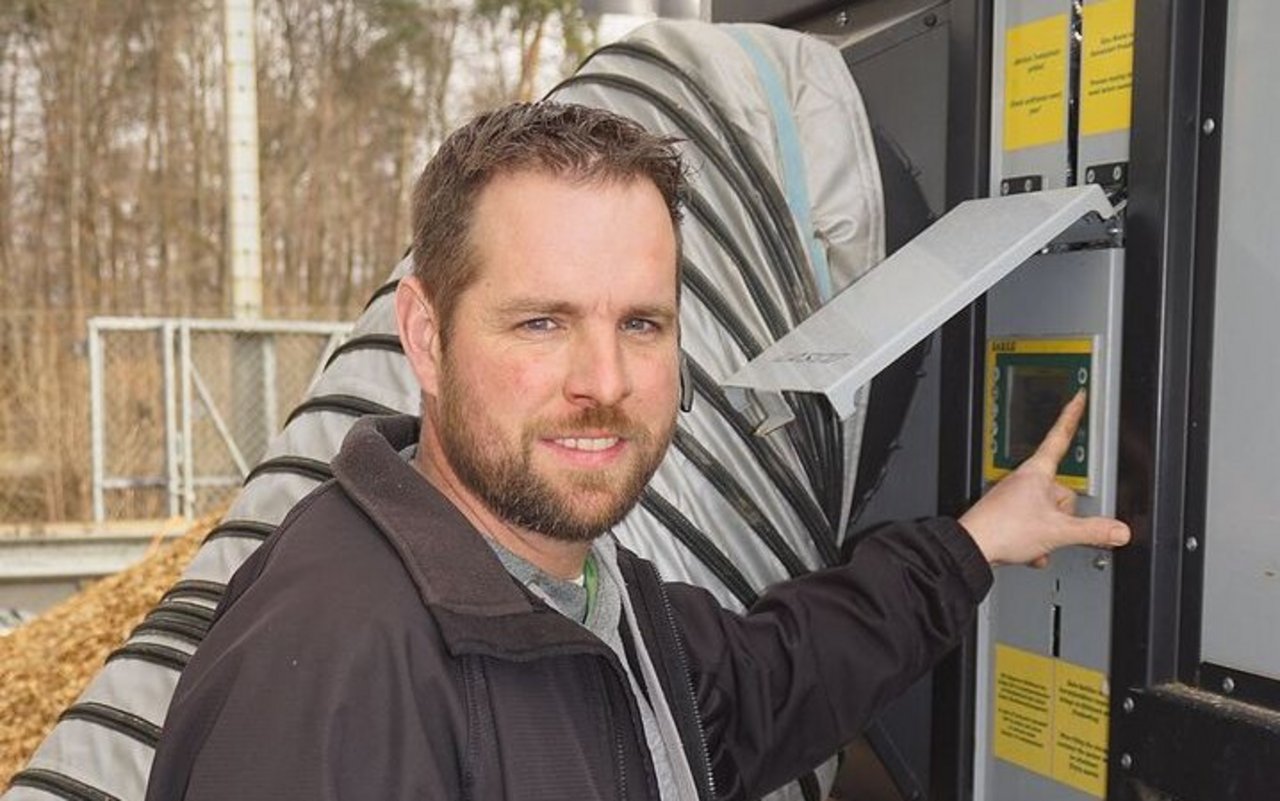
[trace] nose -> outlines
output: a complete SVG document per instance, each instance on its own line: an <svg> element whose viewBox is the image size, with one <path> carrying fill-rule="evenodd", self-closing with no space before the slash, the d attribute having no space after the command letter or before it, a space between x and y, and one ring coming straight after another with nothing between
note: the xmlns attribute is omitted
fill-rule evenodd
<svg viewBox="0 0 1280 801"><path fill-rule="evenodd" d="M581 333L571 346L570 363L564 389L566 397L571 403L581 406L609 406L619 403L632 392L632 383L622 342L616 332L607 333L597 330Z"/></svg>

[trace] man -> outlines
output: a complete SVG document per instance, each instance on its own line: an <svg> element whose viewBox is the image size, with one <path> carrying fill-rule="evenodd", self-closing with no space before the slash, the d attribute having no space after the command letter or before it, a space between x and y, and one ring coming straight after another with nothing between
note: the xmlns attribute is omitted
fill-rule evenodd
<svg viewBox="0 0 1280 801"><path fill-rule="evenodd" d="M1052 479L1084 406L1074 400L1035 456L960 519L898 525L864 542L848 566L779 585L743 618L726 612L703 590L661 582L651 565L618 547L606 533L634 504L672 436L679 397L678 227L683 168L671 144L606 111L535 103L484 115L451 136L425 170L414 193L414 274L401 283L396 299L400 339L423 390L423 419L381 418L356 425L333 464L335 479L305 499L235 576L209 635L181 677L157 752L147 798L435 799L695 799L755 797L810 769L856 735L874 710L908 686L960 637L990 582L989 563L1041 561L1062 544L1118 545L1129 536L1122 523L1070 516L1074 495Z"/></svg>

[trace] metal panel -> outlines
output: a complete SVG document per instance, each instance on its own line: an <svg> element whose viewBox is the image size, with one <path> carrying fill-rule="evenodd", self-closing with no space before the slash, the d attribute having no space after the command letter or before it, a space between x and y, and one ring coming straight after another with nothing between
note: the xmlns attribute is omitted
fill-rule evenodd
<svg viewBox="0 0 1280 801"><path fill-rule="evenodd" d="M1214 324L1205 547L1204 613L1202 623L1202 660L1280 680L1280 637L1276 637L1275 613L1280 607L1280 521L1275 502L1275 481L1280 469L1280 351L1276 348L1276 302L1280 295L1280 277L1275 254L1280 251L1279 202L1280 162L1275 156L1275 132L1280 129L1280 91L1261 78L1274 73L1275 31L1280 28L1280 5L1262 0L1235 0L1228 6L1225 107L1221 124L1222 163Z"/></svg>
<svg viewBox="0 0 1280 801"><path fill-rule="evenodd" d="M1122 117L1117 106L1131 107L1134 0L1086 0L1083 7L1080 78L1077 96L1080 118L1075 175L1077 183L1098 183L1108 190L1109 196L1127 190L1128 161L1130 128L1127 117Z"/></svg>
<svg viewBox="0 0 1280 801"><path fill-rule="evenodd" d="M873 376L985 292L1086 214L1110 217L1113 211L1099 187L1088 186L999 198L974 200L963 203L724 382L727 386L769 391L790 390L823 393L843 419L853 413L856 391Z"/></svg>
<svg viewBox="0 0 1280 801"><path fill-rule="evenodd" d="M1109 667L1112 573L1109 553L1089 548L1073 548L1058 552L1044 571L1018 567L1001 569L979 623L980 684L979 731L977 739L979 788L976 798L1003 801L1032 798L1042 801L1079 801L1090 796L992 756L992 700L994 648L997 642L1106 674ZM1090 404L1090 487L1097 490L1078 499L1078 512L1084 515L1113 514L1115 506L1119 361L1123 252L1117 249L1075 251L1037 256L993 289L988 298L988 335L992 337L1082 334L1097 337Z"/></svg>
<svg viewBox="0 0 1280 801"><path fill-rule="evenodd" d="M947 76L948 24L944 13L927 7L896 27L884 30L879 36L841 43L842 52L856 81L874 125L906 155L932 212L939 217L945 209L947 102Z"/></svg>
<svg viewBox="0 0 1280 801"><path fill-rule="evenodd" d="M1229 751L1246 760L1266 756L1239 737L1229 742L1186 713L1187 729L1172 725L1186 710L1178 703L1158 718L1143 713L1149 687L1178 693L1195 680L1199 653L1203 548L1197 548L1203 525L1206 451L1209 339L1216 251L1220 137L1203 134L1202 120L1220 117L1227 4L1210 0L1140 3L1136 6L1129 196L1127 211L1121 426L1124 436L1118 467L1117 515L1132 526L1133 543L1115 553L1112 655L1112 703L1108 799L1144 801L1171 793L1184 801L1271 797L1235 791L1222 781L1171 784L1149 756L1157 752L1202 775L1211 775ZM1231 715L1211 699L1193 717Z"/></svg>
<svg viewBox="0 0 1280 801"><path fill-rule="evenodd" d="M1016 2L995 2L992 64L991 186L994 193L1005 194L1066 186L1069 167L1068 144L1068 101L1070 81L1070 38L1072 3L1068 0L1020 0ZM1021 115L1022 125L1011 123L1023 131L1034 129L1043 134L1024 138L1035 141L1024 144L1007 138L1006 118L1011 109ZM1014 92L1009 69L1011 62L1017 62L1015 75L1025 81L1061 70L1060 80L1041 85L1024 84L1022 91ZM1016 51L1009 50L1017 41L1022 43Z"/></svg>

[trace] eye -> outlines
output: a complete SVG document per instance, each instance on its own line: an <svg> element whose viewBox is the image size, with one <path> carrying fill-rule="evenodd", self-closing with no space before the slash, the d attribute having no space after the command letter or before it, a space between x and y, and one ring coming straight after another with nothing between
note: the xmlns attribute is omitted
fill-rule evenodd
<svg viewBox="0 0 1280 801"><path fill-rule="evenodd" d="M660 330L660 325L655 321L644 318L635 317L627 319L623 322L621 327L624 332L638 334L650 334L655 333Z"/></svg>
<svg viewBox="0 0 1280 801"><path fill-rule="evenodd" d="M519 330L531 333L548 333L554 331L558 326L557 322L553 319L549 317L540 317L523 321L518 324Z"/></svg>

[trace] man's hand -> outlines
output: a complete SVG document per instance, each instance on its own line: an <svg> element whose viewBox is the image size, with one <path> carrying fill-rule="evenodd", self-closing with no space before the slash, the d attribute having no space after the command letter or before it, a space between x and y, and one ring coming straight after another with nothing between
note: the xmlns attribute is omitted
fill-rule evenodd
<svg viewBox="0 0 1280 801"><path fill-rule="evenodd" d="M1127 543L1131 535L1125 523L1106 517L1081 518L1074 516L1076 493L1055 481L1057 468L1069 448L1085 408L1085 396L1082 390L1067 405L1034 454L994 487L960 518L959 522L968 531L991 564L1027 564L1043 568L1052 550L1069 545L1087 545L1097 547L1114 547Z"/></svg>

